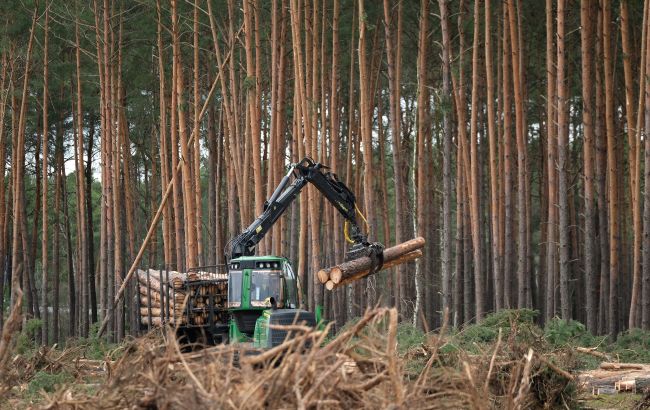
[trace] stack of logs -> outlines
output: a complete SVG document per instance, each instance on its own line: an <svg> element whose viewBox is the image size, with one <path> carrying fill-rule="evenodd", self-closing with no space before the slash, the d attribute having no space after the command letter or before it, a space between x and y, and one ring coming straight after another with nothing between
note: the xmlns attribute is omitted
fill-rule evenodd
<svg viewBox="0 0 650 410"><path fill-rule="evenodd" d="M142 270L137 271L140 306L139 307L142 325L160 326L162 323L203 325L207 322L210 310L215 311L222 311L225 307L227 300L227 276L196 272L185 273L172 271L167 272L150 269L148 271ZM210 294L215 308L210 309ZM216 316L215 320L224 319ZM189 305L193 309L186 309Z"/></svg>
<svg viewBox="0 0 650 410"><path fill-rule="evenodd" d="M650 386L650 364L631 363L602 362L598 369L579 372L578 377L579 383L584 390L591 391L593 395L611 394L615 394L627 392L632 393L641 393L647 391Z"/></svg>
<svg viewBox="0 0 650 410"><path fill-rule="evenodd" d="M365 256L357 259L351 260L329 268L322 269L317 272L317 277L320 283L324 284L328 290L332 290L368 276L376 272L370 272L373 267L373 260L369 257ZM383 264L380 269L385 269L409 262L421 257L425 241L423 237L418 237L390 248L385 249L383 253Z"/></svg>

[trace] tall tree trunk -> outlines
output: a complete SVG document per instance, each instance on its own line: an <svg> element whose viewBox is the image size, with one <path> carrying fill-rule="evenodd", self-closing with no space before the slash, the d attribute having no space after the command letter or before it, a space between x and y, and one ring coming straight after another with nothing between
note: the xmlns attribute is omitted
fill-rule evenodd
<svg viewBox="0 0 650 410"><path fill-rule="evenodd" d="M514 307L512 292L514 257L515 253L514 249L513 230L514 215L513 208L513 181L512 172L513 166L512 155L512 91L510 62L511 60L508 30L508 7L503 7L504 20L503 27L502 67L503 107L503 155L504 171L503 175L504 195L504 261L503 265L504 273L504 302L503 306L508 309Z"/></svg>
<svg viewBox="0 0 650 410"><path fill-rule="evenodd" d="M42 173L42 187L41 191L42 195L41 203L42 207L42 228L41 251L42 280L41 284L42 290L41 289L43 313L42 314L43 322L41 334L42 335L41 344L45 345L49 345L49 334L48 289L49 285L48 268L48 227L49 223L48 212L48 148L49 144L48 107L48 91L49 43L49 9L46 4L44 28L43 65L43 125L42 138L43 144ZM0 157L0 161L4 161L4 157ZM4 171L0 177L4 179ZM4 295L0 293L0 299Z"/></svg>
<svg viewBox="0 0 650 410"><path fill-rule="evenodd" d="M88 316L89 294L89 270L94 268L88 264L88 256L86 219L86 206L83 171L84 136L83 134L84 126L82 102L81 63L79 29L78 19L75 23L76 59L76 84L77 88L76 105L76 122L77 132L76 151L75 155L76 161L75 166L76 170L77 210L77 222L79 229L80 236L78 239L78 251L80 255L80 266L78 266L82 278L80 285L82 288L82 314L81 319L82 323L81 336L87 336L89 328Z"/></svg>
<svg viewBox="0 0 650 410"><path fill-rule="evenodd" d="M443 89L442 95L443 117L443 216L441 239L442 249L441 253L442 309L444 315L445 309L450 309L452 305L451 283L452 273L452 222L451 211L453 198L452 187L452 125L451 114L452 106L450 80L450 40L449 17L448 0L438 0L439 6L443 45L442 49L443 71L442 85ZM487 11L489 7L486 2L486 18L489 14ZM490 30L486 25L486 33ZM489 53L486 45L486 53Z"/></svg>
<svg viewBox="0 0 650 410"><path fill-rule="evenodd" d="M501 256L499 252L499 195L497 150L497 137L495 128L494 93L494 83L492 59L491 22L491 7L490 0L485 0L485 63L487 90L487 117L489 148L490 192L491 203L490 210L491 215L490 217L492 256L492 271L494 283L495 306L497 311L503 307L503 272L500 267L501 265Z"/></svg>
<svg viewBox="0 0 650 410"><path fill-rule="evenodd" d="M201 164L200 141L200 132L194 137L192 150L194 174L194 194L195 218L197 250L196 261L197 265L205 265L203 253L202 234L202 205L201 182ZM193 124L193 128L198 130L200 121L199 114L201 110L199 84L200 71L199 60L199 9L198 0L195 0L193 11L193 109L194 119Z"/></svg>
<svg viewBox="0 0 650 410"><path fill-rule="evenodd" d="M643 204L643 272L641 294L641 327L645 330L650 330L650 200L650 167L646 164L650 164L650 144L646 139L645 143L644 160L645 160L644 177L645 182L644 191L645 200ZM645 51L645 60L641 59L644 63L642 69L643 69L641 78L646 77L643 89L643 96L639 95L639 98L645 100L644 115L644 135L647 137L650 126L650 83L647 79L650 74L650 32L647 31L650 26L650 11L648 10L648 0L645 5L646 9L645 25L644 29L646 33L645 43L641 45Z"/></svg>
<svg viewBox="0 0 650 410"><path fill-rule="evenodd" d="M558 150L559 202L559 217L560 273L561 317L568 321L571 317L571 306L569 286L570 275L569 232L569 210L567 164L568 134L568 86L565 79L565 0L558 0L557 15L557 97Z"/></svg>
<svg viewBox="0 0 650 410"><path fill-rule="evenodd" d="M594 130L593 57L592 49L594 45L593 32L594 27L591 1L581 0L581 27L582 85L583 111L583 129L584 135L583 152L584 174L584 210L585 214L584 257L586 298L586 322L588 330L593 333L597 333L597 271L596 246L597 234L595 225L596 209L594 186L594 162L595 158L594 151Z"/></svg>
<svg viewBox="0 0 650 410"><path fill-rule="evenodd" d="M0 221L2 221L2 226L0 226L0 328L4 327L4 288L6 273L7 251L6 245L8 229L6 221L7 221L6 190L5 180L6 160L6 148L8 144L4 125L8 97L10 88L10 78L8 82L7 74L9 62L11 55L7 56L7 52L2 52L1 61L0 63L2 67L0 73Z"/></svg>
<svg viewBox="0 0 650 410"><path fill-rule="evenodd" d="M640 170L636 130L638 126L635 119L632 62L632 52L630 41L630 19L627 0L623 0L620 4L620 20L625 89L625 109L626 115L629 153L630 205L632 217L633 246L632 257L632 288L628 321L628 328L639 327L641 323L640 306L641 278L641 247L642 225L639 197L639 188L638 179L640 175ZM642 31L647 31L645 22L647 16L645 3Z"/></svg>
<svg viewBox="0 0 650 410"><path fill-rule="evenodd" d="M474 14L474 29L472 63L472 91L471 104L470 135L470 175L469 179L470 199L470 210L472 237L474 270L474 292L476 312L476 322L482 320L484 313L484 286L482 252L480 206L478 143L478 92L479 70L480 6L478 1L475 1Z"/></svg>
<svg viewBox="0 0 650 410"><path fill-rule="evenodd" d="M602 38L605 94L605 120L607 140L607 179L609 199L609 242L610 263L608 321L608 331L611 338L616 338L619 330L618 322L619 276L619 252L618 248L620 239L618 211L618 166L616 158L616 140L614 118L614 88L613 65L611 43L611 4L607 1L600 1L603 11Z"/></svg>
<svg viewBox="0 0 650 410"><path fill-rule="evenodd" d="M417 74L418 86L417 119L418 128L417 133L417 180L416 191L417 209L416 218L417 236L427 236L425 223L426 219L426 204L428 200L426 193L427 178L426 173L425 144L429 136L429 115L428 110L429 104L428 87L426 83L427 57L429 0L421 0L419 23ZM420 258L416 263L416 302L413 317L413 324L419 323L421 318L425 284L424 278L430 274L425 271L424 259ZM366 202L368 208L372 202ZM366 152L366 145L364 145L364 155ZM364 185L368 187L368 180Z"/></svg>
<svg viewBox="0 0 650 410"><path fill-rule="evenodd" d="M192 157L189 150L186 120L186 109L184 97L184 79L182 62L181 58L180 37L177 9L177 0L171 0L172 13L173 52L174 56L173 63L176 67L174 80L177 103L177 109L178 127L180 138L181 151L184 213L185 219L185 236L187 249L185 263L185 268L190 268L198 266L197 230L195 213L194 188L190 166Z"/></svg>
<svg viewBox="0 0 650 410"><path fill-rule="evenodd" d="M13 187L13 209L14 213L12 245L12 279L11 283L18 283L18 276L22 265L27 262L23 244L25 238L21 238L21 229L22 231L25 215L21 210L24 208L24 184L25 162L25 131L28 91L33 44L38 13L38 9L35 9L33 15L26 55L19 115L18 118L17 129L14 128L16 137L14 148L14 155L15 161L12 163ZM12 308L17 305L16 296L19 289L12 289L11 300L10 304ZM27 299L29 302L29 289L23 289L28 296ZM23 273L27 277L29 270L25 269Z"/></svg>
<svg viewBox="0 0 650 410"><path fill-rule="evenodd" d="M524 83L522 77L521 63L523 46L520 42L515 21L516 15L514 0L508 0L508 14L511 52L512 58L513 85L515 109L516 127L517 162L518 184L517 206L518 210L518 260L517 264L518 300L517 307L522 308L527 307L528 302L530 279L527 272L528 256L528 237L527 188L527 179L526 138L524 104Z"/></svg>
<svg viewBox="0 0 650 410"><path fill-rule="evenodd" d="M547 147L548 201L547 236L546 240L547 248L546 255L547 259L546 264L547 273L545 313L546 321L550 321L555 314L555 296L557 256L557 187L556 166L557 160L556 123L556 78L554 58L554 45L553 41L555 34L553 27L553 0L546 0L546 56L547 78L547 99L546 115Z"/></svg>

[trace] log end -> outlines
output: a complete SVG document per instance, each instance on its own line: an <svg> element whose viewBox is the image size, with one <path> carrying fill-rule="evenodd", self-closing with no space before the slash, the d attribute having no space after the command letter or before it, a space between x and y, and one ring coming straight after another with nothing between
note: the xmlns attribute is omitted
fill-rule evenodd
<svg viewBox="0 0 650 410"><path fill-rule="evenodd" d="M331 268L330 275L330 280L335 283L333 284L338 284L342 279L342 271L338 266Z"/></svg>
<svg viewBox="0 0 650 410"><path fill-rule="evenodd" d="M325 284L330 279L330 275L327 269L322 269L317 272L317 277L320 283Z"/></svg>

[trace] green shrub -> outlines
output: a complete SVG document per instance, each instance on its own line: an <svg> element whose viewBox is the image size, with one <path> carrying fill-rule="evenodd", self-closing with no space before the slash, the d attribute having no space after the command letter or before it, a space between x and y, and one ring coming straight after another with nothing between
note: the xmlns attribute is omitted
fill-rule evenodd
<svg viewBox="0 0 650 410"><path fill-rule="evenodd" d="M406 353L409 349L413 347L418 346L426 342L426 334L422 331L414 326L410 323L406 322L403 322L398 325L397 332L397 338L398 352L402 354Z"/></svg>
<svg viewBox="0 0 650 410"><path fill-rule="evenodd" d="M36 348L35 338L37 331L41 329L43 321L39 319L31 319L26 322L25 326L22 331L19 335L16 342L16 352L23 355L31 351Z"/></svg>
<svg viewBox="0 0 650 410"><path fill-rule="evenodd" d="M617 358L622 361L628 361L650 363L650 331L645 331L638 329L633 329L619 334L616 342L608 346L608 351Z"/></svg>
<svg viewBox="0 0 650 410"><path fill-rule="evenodd" d="M567 321L556 317L548 321L544 329L544 337L551 345L558 346L563 346L568 344L586 333L587 333L586 328L582 323L572 320Z"/></svg>
<svg viewBox="0 0 650 410"><path fill-rule="evenodd" d="M453 338L462 349L474 351L474 343L484 344L496 342L500 328L504 339L510 336L511 331L516 328L517 338L520 341L531 342L533 339L533 334L535 329L534 320L538 313L537 311L529 309L506 309L498 312L489 314L478 324L474 324L467 326L456 334Z"/></svg>
<svg viewBox="0 0 650 410"><path fill-rule="evenodd" d="M50 393L56 390L57 386L74 381L74 378L68 372L50 373L43 371L39 371L33 377L28 386L27 394L32 397L36 397L42 391Z"/></svg>

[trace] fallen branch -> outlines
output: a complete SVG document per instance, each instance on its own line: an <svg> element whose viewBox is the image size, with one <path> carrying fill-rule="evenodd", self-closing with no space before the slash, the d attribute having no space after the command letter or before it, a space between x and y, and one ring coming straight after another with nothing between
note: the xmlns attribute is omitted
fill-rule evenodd
<svg viewBox="0 0 650 410"><path fill-rule="evenodd" d="M600 352L595 349L597 349L596 347L590 348L581 347L577 347L574 349L578 352L591 355L597 357L602 358L609 361L611 359L607 354Z"/></svg>

